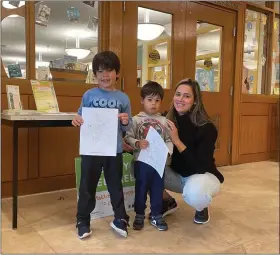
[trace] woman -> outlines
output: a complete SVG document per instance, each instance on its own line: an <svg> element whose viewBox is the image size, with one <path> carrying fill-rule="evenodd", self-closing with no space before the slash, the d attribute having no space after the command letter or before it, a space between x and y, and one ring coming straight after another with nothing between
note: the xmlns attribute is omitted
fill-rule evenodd
<svg viewBox="0 0 280 255"><path fill-rule="evenodd" d="M165 189L182 194L185 202L196 209L194 218L194 222L200 224L204 224L208 222L210 218L208 210L208 207L211 202L213 197L219 192L221 183L225 180L223 176L216 168L214 157L215 144L217 137L217 130L205 110L201 97L199 85L195 80L186 79L179 82L176 87L176 91L173 100L173 105L167 116L171 139L174 144L174 149L170 166L166 167L165 174ZM165 191L164 198L163 216L169 214L178 208L175 200Z"/></svg>

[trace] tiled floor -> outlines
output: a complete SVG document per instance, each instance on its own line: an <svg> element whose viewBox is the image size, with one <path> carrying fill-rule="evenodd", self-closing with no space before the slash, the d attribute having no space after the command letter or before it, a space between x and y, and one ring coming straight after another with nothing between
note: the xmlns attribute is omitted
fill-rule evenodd
<svg viewBox="0 0 280 255"><path fill-rule="evenodd" d="M92 222L93 234L89 239L79 240L76 235L75 224L76 202L76 190L70 190L23 197L19 198L19 226L17 231L11 230L11 199L2 200L2 249L1 253L172 253L247 253L279 253L279 171L278 164L274 162L261 162L220 168L225 176L225 182L222 188L222 192L214 199L211 208L211 221L205 225L196 225L192 222L194 210L183 202L181 195L175 194L180 207L178 211L166 218L170 229L166 232L159 232L147 222L143 231L137 232L131 229L127 239L116 236L110 228L109 223L112 217L103 218ZM133 211L130 215L134 215Z"/></svg>

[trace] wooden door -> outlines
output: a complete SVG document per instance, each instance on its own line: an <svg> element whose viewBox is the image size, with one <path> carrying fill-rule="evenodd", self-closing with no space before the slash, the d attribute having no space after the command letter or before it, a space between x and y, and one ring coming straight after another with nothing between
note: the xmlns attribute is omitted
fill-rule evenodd
<svg viewBox="0 0 280 255"><path fill-rule="evenodd" d="M202 93L203 101L208 113L215 123L218 129L218 138L216 144L215 158L218 165L226 165L230 164L231 143L232 121L231 123L232 113L232 103L234 68L235 22L235 13L217 8L212 6L201 3L187 2L186 22L187 32L189 36L186 42L185 69L185 75L195 79L199 82Z"/></svg>
<svg viewBox="0 0 280 255"><path fill-rule="evenodd" d="M165 88L165 95L161 111L169 110L176 84L183 78L196 78L202 88L203 100L209 114L216 124L219 131L215 155L217 165L229 165L230 159L231 115L232 100L231 95L231 88L233 84L234 38L235 14L229 11L223 10L204 3L184 2L126 2L123 18L122 77L122 89L130 96L133 114L137 114L141 109L140 98L140 88L148 80L158 80ZM160 24L164 26L164 30L161 35L156 38L147 41L139 39L140 23L147 23ZM150 37L148 27L142 36Z"/></svg>
<svg viewBox="0 0 280 255"><path fill-rule="evenodd" d="M133 115L138 113L141 109L140 98L140 92L141 86L145 84L147 80L155 80L162 84L165 89L165 93L163 103L161 109L162 112L169 110L174 91L172 89L179 80L183 78L183 72L184 58L182 57L184 50L184 45L185 29L184 25L185 19L185 2L134 2L127 1L125 5L123 25L123 39L122 56L123 76L122 85L124 90L130 98L131 102ZM138 24L146 22L163 25L164 30L159 36L152 40L140 40L136 37L144 38L137 34L139 30ZM144 29L144 35L147 36L148 31Z"/></svg>

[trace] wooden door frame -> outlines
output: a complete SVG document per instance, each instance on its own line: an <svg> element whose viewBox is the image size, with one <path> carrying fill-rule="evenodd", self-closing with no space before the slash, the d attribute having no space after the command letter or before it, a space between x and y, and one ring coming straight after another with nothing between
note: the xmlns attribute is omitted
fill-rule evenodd
<svg viewBox="0 0 280 255"><path fill-rule="evenodd" d="M240 117L241 107L242 93L240 84L242 84L242 72L238 71L243 69L243 60L244 38L244 23L246 11L246 2L239 2L215 1L210 3L208 2L203 2L203 4L217 8L222 10L227 11L235 12L236 16L236 21L235 52L234 66L233 69L234 74L233 83L233 89L231 119L231 132L230 130L231 142L230 165L239 164L239 142L241 126L241 121Z"/></svg>

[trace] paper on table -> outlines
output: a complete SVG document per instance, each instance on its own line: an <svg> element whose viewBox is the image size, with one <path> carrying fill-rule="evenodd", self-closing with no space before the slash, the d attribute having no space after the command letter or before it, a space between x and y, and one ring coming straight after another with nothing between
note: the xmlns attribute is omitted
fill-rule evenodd
<svg viewBox="0 0 280 255"><path fill-rule="evenodd" d="M80 134L80 155L87 155L110 156L116 156L117 146L118 119L118 109L98 108L90 108L82 107L82 117L85 122L81 125Z"/></svg>
<svg viewBox="0 0 280 255"><path fill-rule="evenodd" d="M149 143L149 145L147 149L141 150L139 155L138 160L143 162L153 167L159 174L162 179L164 171L168 153L168 148L162 138L154 128L150 126L146 139Z"/></svg>

